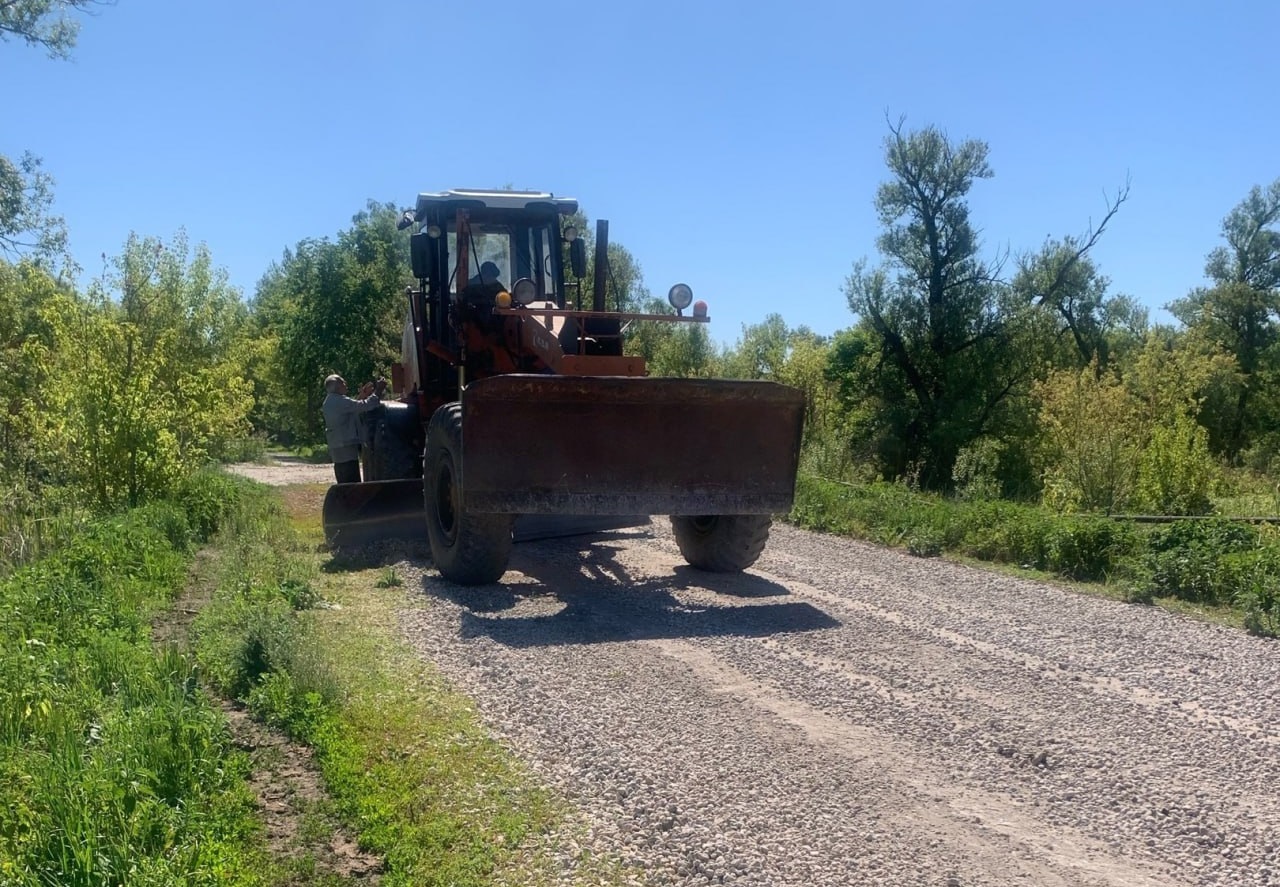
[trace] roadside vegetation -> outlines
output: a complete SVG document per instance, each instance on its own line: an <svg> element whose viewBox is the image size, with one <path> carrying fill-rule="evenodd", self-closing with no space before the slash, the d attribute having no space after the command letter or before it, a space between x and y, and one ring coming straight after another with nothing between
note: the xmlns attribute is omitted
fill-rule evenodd
<svg viewBox="0 0 1280 887"><path fill-rule="evenodd" d="M173 498L89 523L54 554L24 566L0 581L0 818L0 882L13 885L200 884L260 884L266 858L246 781L246 759L231 746L220 712L205 692L196 659L176 651L153 649L149 623L182 588L192 550L217 526L223 485L206 476L181 485Z"/></svg>
<svg viewBox="0 0 1280 887"><path fill-rule="evenodd" d="M1101 586L1103 591L1133 603L1159 604L1243 627L1252 633L1272 637L1280 636L1280 528L1225 516L1151 523L1101 515L1063 514L1040 505L996 500L960 499L885 483L848 484L805 475L798 482L796 505L788 518L799 526L903 548L920 557L948 555L1001 564Z"/></svg>
<svg viewBox="0 0 1280 887"><path fill-rule="evenodd" d="M336 814L358 836L362 847L384 858L382 885L470 885L550 883L554 868L552 832L565 824L565 811L530 779L482 729L470 702L450 689L428 666L408 653L396 631L396 610L425 604L387 568L352 564L334 568L327 554L316 553L320 537L314 518L320 495L303 497L299 520L292 520L273 493L252 497L232 511L226 530L238 543L224 548L215 591L192 625L194 646L205 677L215 686L245 704L258 718L313 748ZM584 883L611 883L610 869L601 861L572 860Z"/></svg>
<svg viewBox="0 0 1280 887"><path fill-rule="evenodd" d="M557 843L572 818L484 734L469 704L400 646L395 609L426 605L389 569L320 569L317 497L291 516L272 493L207 470L215 462L260 458L270 442L322 461L321 380L335 370L357 380L387 374L399 348L409 250L396 203L371 200L335 235L312 231L266 270L254 294L234 289L205 245L136 234L83 285L39 157L0 158L0 883L18 885L281 885L346 882L304 858L280 859L269 843L248 781L253 762L230 738L223 698L314 750L333 813L382 864L383 885L541 884L567 864L585 884L626 878L610 861L576 858ZM1280 515L1280 181L1254 187L1222 218L1221 245L1206 244L1205 281L1167 303L1176 325L1151 324L1140 305L1154 294L1116 294L1090 252L1130 195L1127 183L1111 193L1096 227L1018 247L1011 263L986 254L965 196L992 175L986 143L890 122L883 149L888 177L871 198L883 226L870 261L851 243L845 288L849 326L827 337L771 314L722 347L699 325L634 324L625 345L658 375L766 379L806 392L805 442L793 521L802 526L903 547L917 555L971 557L1100 585L1121 598L1211 614L1263 635L1280 635L1280 530L1235 518ZM75 46L65 12L94 2L26 3L5 29L61 58ZM195 554L205 546L210 584L183 646L153 642L153 625L183 592ZM623 310L670 311L646 289L640 263L621 243L610 243L607 304ZM1136 523L1127 513L1190 518L1166 523Z"/></svg>
<svg viewBox="0 0 1280 887"><path fill-rule="evenodd" d="M285 513L277 492L215 472L201 472L178 486L170 498L86 523L77 538L0 580L0 790L0 883L16 885L342 885L358 881L318 864L314 855L269 841L249 778L254 761L232 740L222 700L238 701L260 721L311 747L328 796L304 831L325 833L326 822L341 823L368 856L379 858L377 881L386 885L546 884L568 866L582 884L616 884L621 870L603 860L577 858L558 842L573 829L571 816L486 735L470 704L404 648L395 630L396 608L424 605L386 568L321 571L313 494L296 523ZM192 601L181 598L196 546L206 546L201 565L204 583L183 641L152 635Z"/></svg>

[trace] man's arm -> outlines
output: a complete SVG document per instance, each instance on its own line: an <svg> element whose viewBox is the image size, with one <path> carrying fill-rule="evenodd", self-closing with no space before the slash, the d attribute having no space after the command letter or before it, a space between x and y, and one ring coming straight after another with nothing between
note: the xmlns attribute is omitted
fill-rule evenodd
<svg viewBox="0 0 1280 887"><path fill-rule="evenodd" d="M379 396L375 393L361 399L356 399L346 396L334 399L331 405L334 413L338 415L363 413L373 409L381 404Z"/></svg>

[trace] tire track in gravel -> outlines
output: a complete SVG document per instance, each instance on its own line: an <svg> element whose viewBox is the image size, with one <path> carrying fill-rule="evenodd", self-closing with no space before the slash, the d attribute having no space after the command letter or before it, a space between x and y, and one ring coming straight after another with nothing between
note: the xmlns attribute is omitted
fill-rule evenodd
<svg viewBox="0 0 1280 887"><path fill-rule="evenodd" d="M1276 866L1274 726L1253 697L1277 671L1274 647L1236 649L1252 639L1142 609L1078 597L1046 586L779 527L758 569L741 576L706 576L682 566L668 532L655 522L654 532L587 544L564 540L519 547L504 586L462 591L423 572L424 608L405 615L406 636L473 696L492 728L583 808L596 845L650 871L652 883L831 884L1270 884ZM1216 685L1259 650L1268 667L1244 690ZM1175 683L1189 676L1207 692L1197 695L1198 712L1177 711Z"/></svg>

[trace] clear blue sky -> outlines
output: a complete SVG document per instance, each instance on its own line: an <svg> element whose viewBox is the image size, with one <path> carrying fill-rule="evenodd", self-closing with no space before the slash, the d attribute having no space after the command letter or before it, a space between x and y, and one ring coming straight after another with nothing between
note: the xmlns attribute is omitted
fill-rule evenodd
<svg viewBox="0 0 1280 887"><path fill-rule="evenodd" d="M84 21L73 60L63 63L16 42L0 43L0 82L5 84L0 153L35 152L56 180L56 210L67 218L72 252L90 276L101 270L100 253L118 254L130 231L168 239L182 226L193 242L204 242L248 299L269 264L302 238L335 235L370 198L409 206L418 191L509 184L578 198L590 218L609 218L611 237L633 251L655 296L682 280L710 304L714 338L728 344L772 311L826 335L853 324L841 286L857 258L876 260L874 190L888 175L882 158L887 116L988 142L995 178L977 184L969 202L988 254L1034 250L1049 235L1079 234L1105 213L1105 198L1131 176L1132 194L1093 255L1115 292L1129 293L1154 310L1203 283L1204 254L1220 243L1220 221L1251 189L1280 178L1279 2L910 3L792 2L401 2L121 0Z"/></svg>

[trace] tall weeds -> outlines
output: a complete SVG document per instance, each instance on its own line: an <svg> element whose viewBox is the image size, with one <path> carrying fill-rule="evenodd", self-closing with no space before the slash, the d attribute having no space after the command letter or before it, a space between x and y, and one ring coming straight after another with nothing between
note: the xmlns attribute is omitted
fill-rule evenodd
<svg viewBox="0 0 1280 887"><path fill-rule="evenodd" d="M195 659L173 650L156 652L151 645L150 618L181 589L191 549L238 494L231 481L211 475L189 481L185 501L158 503L94 523L51 555L21 566L0 582L0 810L0 883L8 885L261 884L262 858L254 833L253 806L244 781L246 761L230 744L221 716L202 694Z"/></svg>

